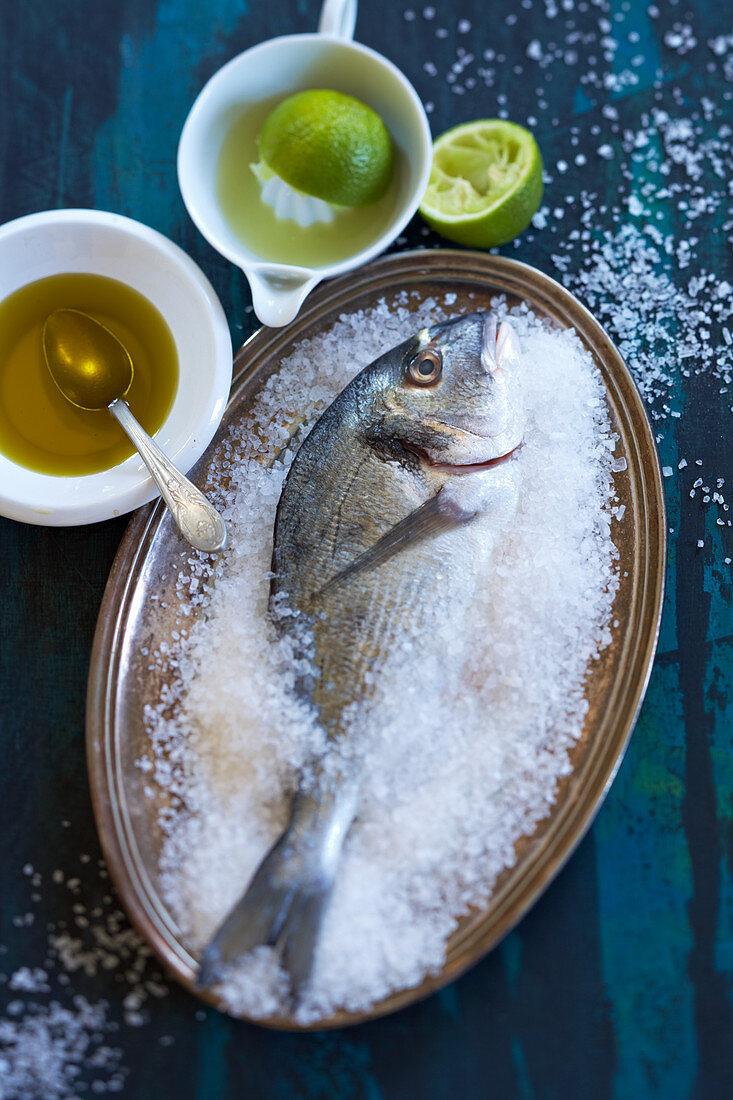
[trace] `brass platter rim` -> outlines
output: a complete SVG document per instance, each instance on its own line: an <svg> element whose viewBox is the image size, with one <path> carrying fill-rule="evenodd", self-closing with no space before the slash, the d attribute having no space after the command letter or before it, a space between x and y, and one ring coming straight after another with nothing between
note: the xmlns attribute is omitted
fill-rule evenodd
<svg viewBox="0 0 733 1100"><path fill-rule="evenodd" d="M619 528L632 534L632 547L621 547L622 562L632 566L631 604L624 637L612 641L617 669L605 695L597 727L588 731L582 774L574 787L576 766L549 813L530 837L522 839L523 850L513 867L502 873L487 908L466 918L450 941L446 961L438 974L426 976L420 985L393 992L365 1012L340 1011L305 1028L287 1017L240 1018L281 1030L304 1031L337 1028L376 1019L420 1000L461 975L492 949L522 918L567 861L591 825L618 771L647 689L660 629L666 565L666 519L661 467L653 433L643 402L625 362L605 330L580 301L551 277L526 264L506 257L449 249L395 253L320 286L307 300L298 318L287 330L259 328L236 352L230 404L210 450L197 465L199 484L207 458L240 402L288 345L302 338L306 329L331 322L361 299L373 301L405 289L443 280L493 296L508 294L575 329L601 371L628 468L631 510ZM103 851L114 883L130 919L175 978L199 998L227 1012L226 1006L211 992L194 988L195 958L178 939L171 916L167 918L138 848L130 808L125 802L117 717L120 657L130 616L144 594L144 570L167 518L160 501L138 510L128 525L108 579L94 637L87 690L86 743L92 802Z"/></svg>

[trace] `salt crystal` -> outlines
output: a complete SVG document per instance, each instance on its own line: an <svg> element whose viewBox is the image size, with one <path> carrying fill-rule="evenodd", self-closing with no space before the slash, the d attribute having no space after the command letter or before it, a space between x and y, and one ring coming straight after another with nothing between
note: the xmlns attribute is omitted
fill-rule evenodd
<svg viewBox="0 0 733 1100"><path fill-rule="evenodd" d="M6 1004L0 1023L0 1096L68 1100L80 1094L77 1078L84 1068L88 1090L96 1094L122 1091L126 1071L121 1064L121 1051L110 1046L108 1037L119 1025L108 1018L108 1005L103 1001L94 1005L72 991L70 975L80 968L91 977L103 969L117 969L120 979L130 990L139 990L145 1001L151 976L144 973L152 952L126 923L114 899L105 895L104 907L96 906L89 914L96 924L86 918L86 905L78 899L71 907L75 921L83 930L78 939L59 929L68 922L60 920L49 926L48 958L44 966L21 966L10 975L7 987L19 996ZM68 880L59 868L51 877L55 885ZM32 881L40 886L41 875L34 872ZM79 861L89 863L89 857L82 853ZM40 895L33 894L33 901L40 901ZM101 865L98 871L100 879L104 872Z"/></svg>

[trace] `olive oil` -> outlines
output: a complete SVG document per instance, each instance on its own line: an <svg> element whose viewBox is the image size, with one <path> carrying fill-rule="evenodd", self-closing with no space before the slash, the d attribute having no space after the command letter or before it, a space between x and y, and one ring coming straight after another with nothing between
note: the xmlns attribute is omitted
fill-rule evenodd
<svg viewBox="0 0 733 1100"><path fill-rule="evenodd" d="M280 96L257 102L243 104L241 112L234 120L224 138L217 165L217 196L223 214L232 229L247 247L262 259L316 268L335 264L364 249L386 231L400 204L404 178L403 157L399 148L395 147L395 166L392 179L385 195L378 201L367 205L341 208L332 222L302 227L292 220L280 220L260 196L260 184L250 166L260 160L257 139L265 119L284 97Z"/></svg>
<svg viewBox="0 0 733 1100"><path fill-rule="evenodd" d="M136 418L150 435L159 429L170 411L178 384L178 356L172 333L160 313L144 296L120 281L98 275L70 273L47 277L20 288L0 303L0 451L19 464L42 473L63 476L90 474L113 467L136 452L116 420L105 410L94 412L78 409L64 398L50 376L43 354L42 331L47 315L59 308L79 308L107 326L123 343L131 355L134 369L133 381L125 398Z"/></svg>

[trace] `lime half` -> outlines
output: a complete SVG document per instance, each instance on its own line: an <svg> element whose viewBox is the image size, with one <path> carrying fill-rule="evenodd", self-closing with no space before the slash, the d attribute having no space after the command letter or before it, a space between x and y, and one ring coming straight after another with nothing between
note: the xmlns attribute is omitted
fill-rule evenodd
<svg viewBox="0 0 733 1100"><path fill-rule="evenodd" d="M265 121L259 140L260 158L291 187L332 204L343 206L363 205L379 200L387 189L393 172L393 146L388 130L378 114L356 98L334 90L313 89L290 96L276 107Z"/></svg>
<svg viewBox="0 0 733 1100"><path fill-rule="evenodd" d="M511 240L525 229L539 206L543 191L541 154L533 135L522 126L502 119L483 119L460 125L445 132L434 142L432 167L428 186L419 209L428 224L445 238L476 248L489 248Z"/></svg>

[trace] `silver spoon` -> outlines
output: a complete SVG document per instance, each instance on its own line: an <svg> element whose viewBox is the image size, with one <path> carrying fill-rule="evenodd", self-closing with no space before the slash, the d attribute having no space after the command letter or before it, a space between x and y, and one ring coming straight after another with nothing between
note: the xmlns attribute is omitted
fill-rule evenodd
<svg viewBox="0 0 733 1100"><path fill-rule="evenodd" d="M133 362L127 349L107 327L82 311L74 309L59 309L48 315L43 328L43 346L46 363L53 380L64 397L78 408L95 412L105 408L114 416L137 450L161 493L182 535L197 549L208 552L223 550L227 542L227 529L221 516L189 479L179 472L139 424L123 399L133 380Z"/></svg>

